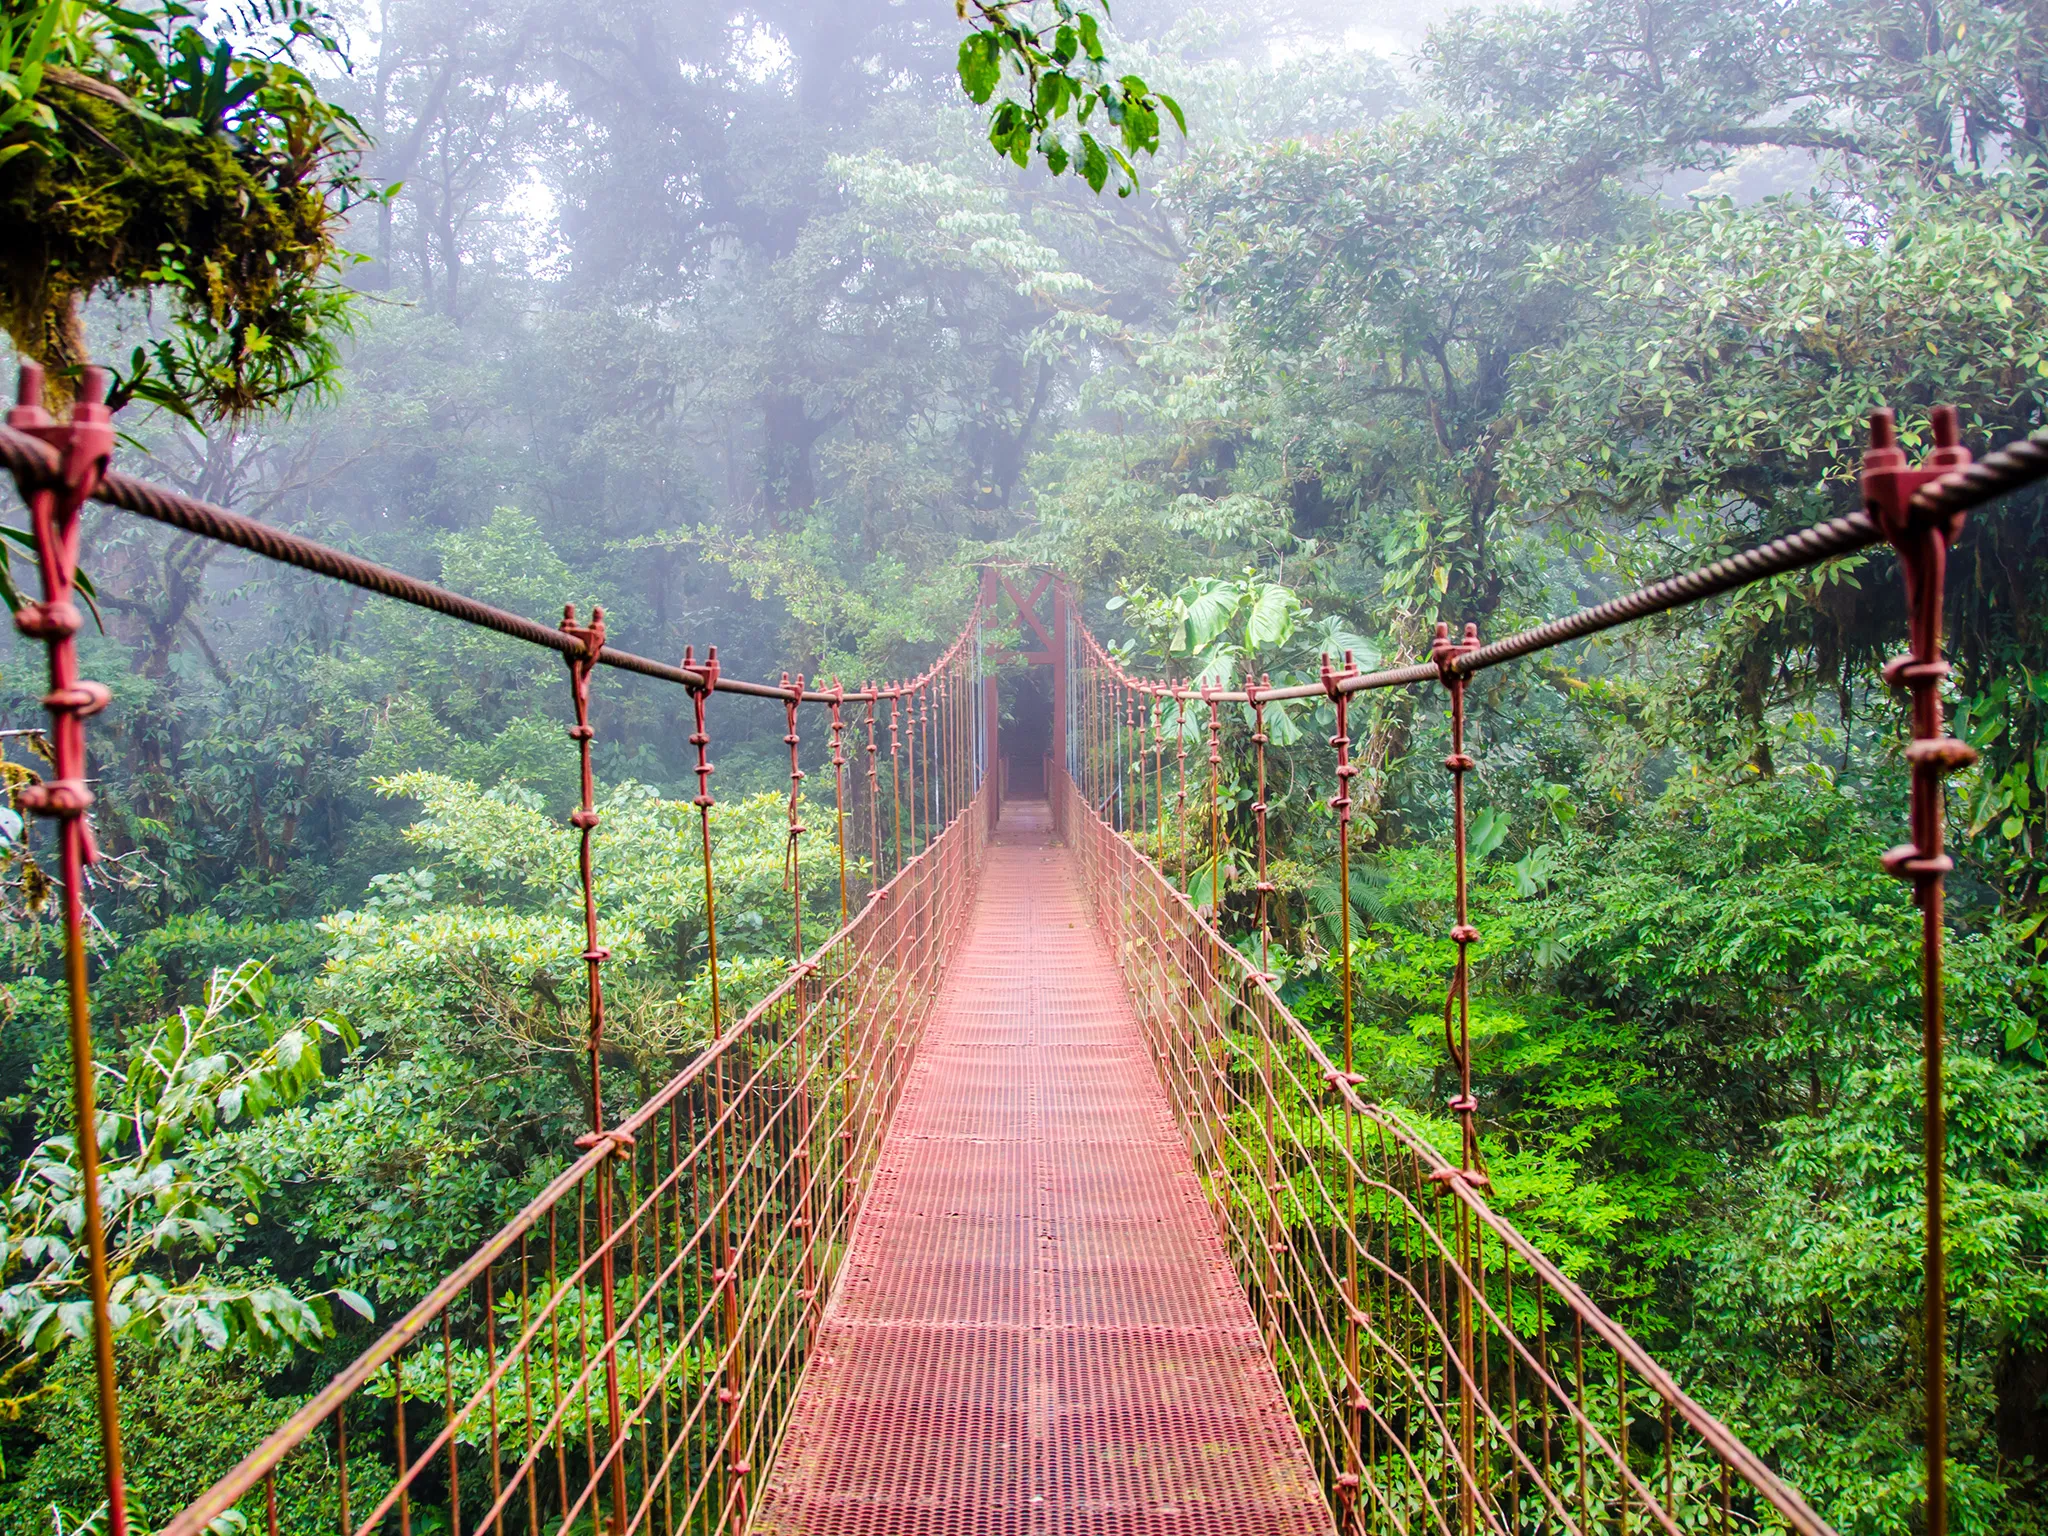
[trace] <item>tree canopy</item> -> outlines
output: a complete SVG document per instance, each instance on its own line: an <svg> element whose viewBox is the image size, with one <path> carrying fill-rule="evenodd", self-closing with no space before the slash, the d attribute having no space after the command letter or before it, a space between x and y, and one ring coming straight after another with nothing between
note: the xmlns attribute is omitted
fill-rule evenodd
<svg viewBox="0 0 2048 1536"><path fill-rule="evenodd" d="M2043 426L2048 374L2048 18L2019 0L1599 0L1426 15L1398 41L1346 32L1392 20L1310 0L1232 8L769 1L730 10L636 0L383 0L340 20L275 4L236 12L13 0L0 36L0 286L23 354L121 363L125 466L540 618L595 599L644 655L715 641L733 673L859 680L912 674L957 632L982 561L1044 562L1076 579L1094 629L1163 676L1311 681L1325 653L1411 660L1440 620L1495 635L1851 508L1866 414L1891 406L1917 449L1931 405L1953 403L1977 452ZM105 863L90 894L109 1100L162 1131L114 1166L166 1195L121 1217L135 1291L121 1365L140 1414L197 1423L185 1451L136 1472L152 1519L290 1405L559 1169L588 1100L575 1050L581 923L564 898L575 782L560 664L112 514L89 525L86 560L105 627L82 642L116 701L92 726ZM1919 1495L1917 987L1910 893L1878 868L1904 814L1901 707L1877 672L1904 632L1895 563L1878 549L1474 682L1475 1073L1497 1202L1846 1534L1908 1536ZM1952 719L1982 760L1952 781L1953 1530L2048 1532L2048 1110L2041 957L2048 948L2048 529L2037 493L1974 516L1951 567ZM1455 1146L1438 1017L1450 963L1445 723L1429 692L1359 701L1352 886L1335 880L1327 704L1271 714L1275 961L1290 1007L1327 1035L1350 970L1371 1090ZM62 999L45 845L14 810L1 819L6 1235L0 1528L69 1531L97 1499L75 1356ZM619 1023L607 1091L635 1098L703 1047L708 956L675 852L695 782L675 700L609 676L593 693ZM720 881L734 895L723 987L756 996L787 963L782 719L719 715ZM1252 944L1251 764L1230 747L1218 857L1225 929ZM18 646L0 668L7 731L40 722L38 660ZM0 738L11 791L48 767L20 733ZM110 187L87 229L51 178ZM1210 835L1195 819L1133 833L1151 851ZM294 1509L329 1508L318 1479L282 1491Z"/></svg>

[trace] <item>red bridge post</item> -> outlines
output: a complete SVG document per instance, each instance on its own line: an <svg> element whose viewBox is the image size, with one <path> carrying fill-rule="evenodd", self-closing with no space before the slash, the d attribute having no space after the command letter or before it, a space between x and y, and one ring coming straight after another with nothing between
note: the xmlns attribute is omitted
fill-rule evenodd
<svg viewBox="0 0 2048 1536"><path fill-rule="evenodd" d="M1065 747L1067 743L1069 614L1070 597L1065 581L1055 578L1053 583L1052 666L1052 760L1063 770L1066 764ZM1049 774L1046 779L1048 797L1053 803L1055 829L1064 837L1069 833L1064 824L1064 799L1051 794L1052 779Z"/></svg>
<svg viewBox="0 0 2048 1536"><path fill-rule="evenodd" d="M17 480L31 517L43 593L41 602L24 603L13 616L19 633L46 646L51 690L42 700L50 715L54 777L20 791L22 808L58 823L76 1146L88 1265L88 1285L109 1536L125 1536L129 1527L109 1298L109 1259L100 1198L98 1123L84 936L83 889L85 867L98 860L88 815L94 798L87 783L84 721L111 702L107 687L80 677L75 638L84 620L75 602L80 512L108 469L114 442L105 371L87 367L68 423L56 423L42 407L43 370L33 363L20 369L18 405L9 413L7 425L59 451L59 484Z"/></svg>
<svg viewBox="0 0 2048 1536"><path fill-rule="evenodd" d="M1956 411L1944 405L1933 410L1931 423L1936 449L1920 466L1911 466L1897 443L1892 412L1875 411L1860 481L1866 506L1898 556L1906 594L1910 649L1882 669L1887 683L1910 692L1913 739L1906 750L1910 781L1910 841L1883 854L1884 868L1912 884L1922 915L1923 1155L1925 1227L1923 1342L1925 1388L1926 1536L1947 1536L1947 1417L1944 1204L1946 1119L1944 1097L1944 876L1954 865L1944 849L1943 778L1975 762L1978 754L1966 744L1947 735L1940 689L1951 670L1942 653L1944 584L1948 550L1961 530L1964 512L1918 506L1915 493L1972 461L1960 440Z"/></svg>

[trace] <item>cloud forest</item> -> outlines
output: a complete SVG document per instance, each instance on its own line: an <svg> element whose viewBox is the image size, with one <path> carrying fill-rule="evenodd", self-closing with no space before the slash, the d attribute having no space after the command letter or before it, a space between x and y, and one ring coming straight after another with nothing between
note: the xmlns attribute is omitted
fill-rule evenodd
<svg viewBox="0 0 2048 1536"><path fill-rule="evenodd" d="M0 447L20 494L0 493L0 1163L0 1531L30 1536L1107 1530L2048 1536L2048 492L2048 11L2028 0L1598 0L1404 7L1311 0L754 0L0 0L0 326L25 385ZM1538 629L1702 567L1737 573L1555 634Z"/></svg>

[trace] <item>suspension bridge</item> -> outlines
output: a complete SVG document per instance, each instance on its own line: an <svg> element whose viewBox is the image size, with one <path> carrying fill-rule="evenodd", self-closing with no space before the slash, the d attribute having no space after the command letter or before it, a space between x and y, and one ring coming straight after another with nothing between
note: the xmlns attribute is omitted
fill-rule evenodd
<svg viewBox="0 0 2048 1536"><path fill-rule="evenodd" d="M82 873L94 857L85 724L112 696L78 671L79 519L93 501L557 652L567 664L588 994L589 1126L566 1169L215 1486L160 1527L163 1533L773 1533L778 1536L986 1533L1519 1533L1829 1531L1809 1506L1491 1204L1466 1031L1474 923L1466 901L1464 687L1478 671L1883 542L1899 556L1906 651L1886 675L1912 698L1910 837L1885 863L1914 886L1923 920L1929 1489L1923 1529L1945 1531L1941 1104L1942 778L1971 760L1942 722L1941 576L1966 511L2048 474L2048 442L2029 438L1974 463L1939 410L1929 459L1911 465L1880 415L1863 468L1864 510L1498 641L1442 628L1428 655L1377 673L1328 657L1316 682L1200 689L1131 674L1087 628L1076 591L1055 573L989 568L961 634L918 678L857 688L728 678L714 651L662 663L613 647L600 612L543 624L115 472L103 381L92 373L66 422L41 410L39 375L28 368L0 445L32 520L43 594L14 617L50 654L53 775L21 798L59 830L77 1124L95 1124ZM1451 1158L1359 1088L1347 970L1339 1047L1326 1051L1281 1002L1268 956L1266 711L1280 700L1324 700L1334 715L1327 780L1341 890L1350 885L1352 701L1368 689L1438 689L1448 715L1455 900L1443 1018L1460 1152ZM593 881L592 685L609 668L679 685L688 697L714 1026L712 1042L630 1116L609 1121L604 1093L604 918ZM790 764L789 841L829 836L838 852L837 923L827 934L793 891L795 954L769 997L733 1018L718 998L714 698L780 710ZM110 1536L130 1530L109 1311L108 1243L94 1136L81 1136L79 1166ZM1253 766L1246 851L1256 871L1254 939L1234 945L1189 891L1219 892L1225 742ZM1038 762L1005 761L994 669L1018 661L1049 670L1053 748ZM832 826L806 826L805 742L831 774Z"/></svg>

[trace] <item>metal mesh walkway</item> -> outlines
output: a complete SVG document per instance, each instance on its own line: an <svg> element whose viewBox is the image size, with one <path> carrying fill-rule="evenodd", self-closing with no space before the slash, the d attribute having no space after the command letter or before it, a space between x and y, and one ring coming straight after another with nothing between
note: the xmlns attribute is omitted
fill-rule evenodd
<svg viewBox="0 0 2048 1536"><path fill-rule="evenodd" d="M1096 1532L1262 1536L1331 1529L1314 1473L1225 1253L1114 965L1084 906L1068 854L1052 845L1044 804L1011 802L984 874L972 922L893 1127L754 1530L786 1536L866 1536Z"/></svg>

